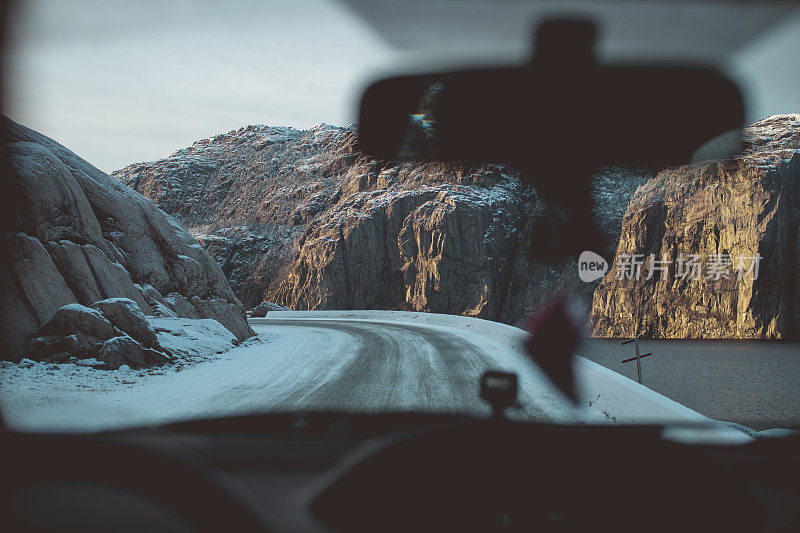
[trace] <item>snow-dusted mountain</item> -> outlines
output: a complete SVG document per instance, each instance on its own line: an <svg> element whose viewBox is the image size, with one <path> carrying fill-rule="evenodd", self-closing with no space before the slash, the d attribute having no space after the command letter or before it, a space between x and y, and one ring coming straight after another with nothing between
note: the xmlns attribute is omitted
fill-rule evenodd
<svg viewBox="0 0 800 533"><path fill-rule="evenodd" d="M113 174L152 200L190 229L221 266L238 297L250 308L265 299L296 309L400 309L470 315L514 324L530 309L563 289L586 295L587 302L598 283L579 282L574 260L554 265L534 264L528 257L532 224L543 211L535 190L523 185L514 171L494 164L473 168L444 164L387 163L360 156L354 148L355 128L320 125L307 131L253 125L200 141L161 160L129 166ZM718 191L730 190L728 197L688 193L700 177L709 175L709 164L686 166L668 173L634 172L621 169L605 169L594 178L595 220L610 244L604 255L611 260L623 233L622 253L658 254L648 237L666 230L665 238L698 232L698 254L712 253L711 241L702 236L738 232L736 222L756 213L742 204L738 213L702 208L755 192L771 201L797 179L796 167L777 152L794 150L791 140L800 128L790 114L749 129L751 152L764 156L739 158L722 166ZM788 315L774 305L798 306L765 290L738 292L737 300L748 309L738 309L728 291L721 306L697 307L696 297L681 297L682 284L657 289L660 301L669 302L670 324L661 325L653 310L665 307L660 303L638 308L654 324L646 330L657 336L782 336L790 324L727 329L722 322L735 324L748 313ZM624 295L635 286L615 278L613 267L593 301L593 331L599 335L630 335L634 307ZM668 195L667 204L676 204L683 215L663 216L639 205L650 189L662 191L672 183L687 183ZM740 238L747 240L747 251L764 255L772 245L771 232L755 230ZM682 317L705 310L710 314L703 331L682 328ZM698 229L691 214L708 212L713 219ZM691 289L698 298L715 287ZM772 172L759 172L768 159ZM740 176L733 181L722 179L729 175ZM634 193L639 200L628 206Z"/></svg>
<svg viewBox="0 0 800 533"><path fill-rule="evenodd" d="M635 192L622 222L622 233L614 263L628 260L635 254L656 257L667 270L652 276L624 277L607 276L595 291L592 309L592 332L598 336L630 336L637 334L656 337L751 338L795 338L800 335L800 270L798 261L800 248L800 113L769 117L748 127L744 138L746 148L738 155L725 161L710 161L661 171Z"/></svg>
<svg viewBox="0 0 800 533"><path fill-rule="evenodd" d="M112 174L154 201L157 205L180 220L219 262L237 296L251 308L265 298L293 308L364 308L421 310L471 315L514 323L528 308L565 283L576 284L574 269L565 277L560 270L530 264L526 256L529 222L541 208L534 190L522 185L514 171L495 165L472 168L442 164L401 164L381 162L359 155L354 148L355 128L321 125L306 131L253 125L200 141L159 161L131 165ZM604 208L620 220L628 200L617 192L601 195ZM608 192L619 184L600 183ZM618 232L618 222L608 230Z"/></svg>
<svg viewBox="0 0 800 533"><path fill-rule="evenodd" d="M251 126L199 141L163 160L132 165L112 174L154 201L165 211L179 219L217 259L235 291L245 304L251 307L261 302L269 282L279 276L296 251L296 245L308 222L335 202L334 196L341 181L341 174L351 168L357 159L352 150L352 132L345 129L322 126L306 132L285 128L270 128L263 126Z"/></svg>

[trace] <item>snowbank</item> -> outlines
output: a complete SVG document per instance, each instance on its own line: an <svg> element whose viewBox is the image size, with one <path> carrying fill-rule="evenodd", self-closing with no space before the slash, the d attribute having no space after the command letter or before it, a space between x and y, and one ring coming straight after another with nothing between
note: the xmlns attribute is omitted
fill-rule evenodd
<svg viewBox="0 0 800 533"><path fill-rule="evenodd" d="M7 422L14 427L41 430L82 427L80 414L83 403L107 395L118 394L126 389L136 389L157 375L167 379L187 365L210 360L239 344L232 332L213 319L160 318L146 317L155 331L160 345L169 350L174 364L163 367L148 368L132 371L127 364L117 370L107 370L103 362L92 358L77 359L69 363L56 364L26 360L25 365L0 360L0 406ZM105 428L104 422L118 414L118 421L126 422L127 411L121 414L110 410L110 414L101 411L97 415L97 428ZM138 402L138 397L130 401Z"/></svg>
<svg viewBox="0 0 800 533"><path fill-rule="evenodd" d="M235 336L219 322L213 319L160 318L154 317L147 317L151 325L155 330L159 343L170 352L173 358L190 362L206 359L215 354L221 353L235 346L238 342Z"/></svg>

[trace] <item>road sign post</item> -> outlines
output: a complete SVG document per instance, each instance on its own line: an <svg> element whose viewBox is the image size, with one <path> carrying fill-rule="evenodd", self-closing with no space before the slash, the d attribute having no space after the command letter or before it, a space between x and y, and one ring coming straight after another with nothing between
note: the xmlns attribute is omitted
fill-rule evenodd
<svg viewBox="0 0 800 533"><path fill-rule="evenodd" d="M635 360L637 367L637 379L638 383L642 384L641 362L639 361L643 358L653 354L650 352L640 355L640 351L639 347L638 336L633 338L624 341L620 344L625 345L633 342L635 347L635 356L631 358L625 359L621 362L624 363L630 362Z"/></svg>

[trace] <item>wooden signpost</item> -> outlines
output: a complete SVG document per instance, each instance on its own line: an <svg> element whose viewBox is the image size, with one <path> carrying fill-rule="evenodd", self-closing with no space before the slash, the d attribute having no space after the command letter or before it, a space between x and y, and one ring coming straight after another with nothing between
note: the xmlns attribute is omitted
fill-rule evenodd
<svg viewBox="0 0 800 533"><path fill-rule="evenodd" d="M642 384L642 380L641 365L640 360L645 357L652 355L651 351L645 354L640 354L638 336L624 341L620 344L624 345L628 344L632 342L635 344L635 357L624 359L622 363L630 362L635 360L637 364L637 379L640 384Z"/></svg>

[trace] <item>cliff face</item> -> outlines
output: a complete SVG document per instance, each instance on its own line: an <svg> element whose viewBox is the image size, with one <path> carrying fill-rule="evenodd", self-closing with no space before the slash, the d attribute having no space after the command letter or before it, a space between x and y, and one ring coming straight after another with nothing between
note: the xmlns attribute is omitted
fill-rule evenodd
<svg viewBox="0 0 800 533"><path fill-rule="evenodd" d="M526 256L530 238L530 223L543 209L533 190L521 184L514 170L491 164L475 168L441 164L399 164L376 161L355 153L355 129L321 125L307 131L253 125L199 142L160 161L132 165L113 174L142 193L185 224L219 263L237 295L250 308L265 299L299 309L352 308L408 309L471 315L508 322L516 322L526 310L565 286L588 294L593 286L582 284L577 278L574 260L555 267L531 264ZM598 177L595 191L606 234L615 245L627 200L642 177L611 168Z"/></svg>
<svg viewBox="0 0 800 533"><path fill-rule="evenodd" d="M307 239L311 234L331 236L330 218L339 220L356 215L366 205L364 216L380 218L375 211L376 204L393 203L395 193L417 191L424 187L455 186L485 188L510 179L497 168L464 168L448 165L400 165L383 163L358 155L355 150L355 129L329 126L324 124L307 131L261 126L250 126L200 141L159 161L131 165L112 174L151 199L162 209L178 218L198 239L220 264L237 296L249 307L257 306L266 296L304 307L321 305L321 297L313 296L314 290L308 286L291 291L285 281L291 270L304 270L293 261L305 262L311 254L321 258L323 251L309 251L305 243L320 242L319 238ZM361 296L328 296L325 305L345 305L349 301L360 301ZM362 296L381 307L398 305L404 298L378 299ZM365 271L367 264L355 260ZM392 285L395 281L386 280L381 283ZM297 255L303 246L302 258Z"/></svg>
<svg viewBox="0 0 800 533"><path fill-rule="evenodd" d="M105 298L119 297L132 299L145 314L216 319L242 340L252 334L244 318L241 304L231 291L219 266L188 233L138 193L102 172L51 139L3 118L9 138L7 146L11 171L4 200L16 211L10 228L4 228L2 261L3 269L0 291L0 339L4 350L17 360L23 355L28 336L53 317L57 309L65 305L78 303L87 306Z"/></svg>
<svg viewBox="0 0 800 533"><path fill-rule="evenodd" d="M301 248L287 276L269 297L292 308L394 308L443 311L474 316L498 318L502 310L511 264L510 260L517 252L521 227L524 222L519 183L508 179L490 189L462 186L424 186L414 190L394 192L369 191L353 194L334 208L326 217L310 227L301 242Z"/></svg>
<svg viewBox="0 0 800 533"><path fill-rule="evenodd" d="M535 263L528 256L533 222L542 214L543 204L534 190L522 185L513 173L495 169L500 174L481 185L446 184L393 192L382 189L353 193L311 224L299 244L299 250L286 277L276 289L267 292L267 298L297 309L362 308L402 309L467 315L510 323L517 323L528 310L563 292L588 296L595 285L579 281L575 260L566 260L554 265ZM594 192L599 210L604 214L601 228L610 242L616 243L622 214L635 185L647 176L609 169L596 177ZM622 184L611 177L618 174Z"/></svg>
<svg viewBox="0 0 800 533"><path fill-rule="evenodd" d="M614 264L628 264L633 254L642 254L644 262L640 276L622 275L613 267L594 293L590 329L595 336L631 336L636 333L656 337L725 338L782 338L796 336L800 324L798 282L800 201L800 114L770 117L748 128L745 139L747 147L742 155L726 161L707 162L663 171L636 191L625 214ZM663 262L664 271L658 270L647 280L651 254ZM701 265L696 275L687 261L691 258ZM752 268L760 255L757 276Z"/></svg>
<svg viewBox="0 0 800 533"><path fill-rule="evenodd" d="M514 170L494 165L471 168L455 165L386 163L359 156L354 149L355 129L322 125L307 131L251 126L196 143L163 160L129 166L114 174L186 224L221 266L237 295L251 308L265 299L297 309L356 308L405 309L471 315L514 324L530 309L563 290L593 299L590 332L599 336L628 336L636 330L645 335L684 337L786 337L798 324L797 254L798 139L800 123L796 114L761 121L747 130L747 151L732 160L689 165L656 173L605 169L594 178L595 219L612 249L599 251L609 258L617 251L609 274L601 282L581 283L574 259L551 265L533 263L527 256L532 224L544 209L535 191L521 184ZM710 256L729 256L731 275L714 279L675 276L682 257L707 265ZM639 278L617 278L616 263L633 254L644 260ZM763 256L756 280L734 275L737 260ZM648 279L649 254L671 266Z"/></svg>
<svg viewBox="0 0 800 533"><path fill-rule="evenodd" d="M153 201L162 209L181 221L220 264L237 296L250 308L261 302L269 282L279 276L296 250L296 243L309 220L329 207L343 175L347 175L359 158L352 152L353 132L345 129L322 126L303 133L290 128L273 128L253 126L199 141L165 159L149 163L134 164L112 174Z"/></svg>

